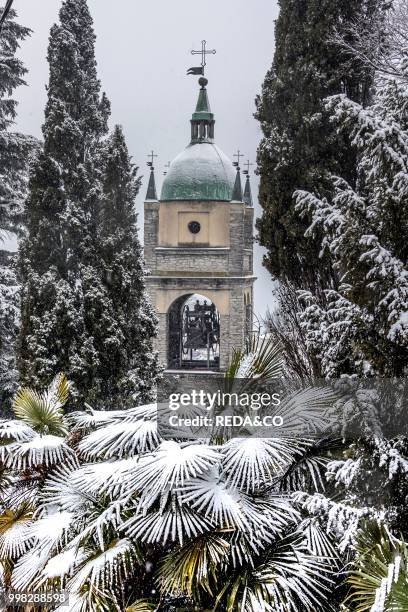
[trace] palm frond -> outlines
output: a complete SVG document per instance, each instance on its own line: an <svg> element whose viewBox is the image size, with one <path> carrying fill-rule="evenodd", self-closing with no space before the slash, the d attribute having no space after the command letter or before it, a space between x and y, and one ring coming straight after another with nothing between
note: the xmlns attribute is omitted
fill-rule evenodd
<svg viewBox="0 0 408 612"><path fill-rule="evenodd" d="M34 589L36 584L40 578L41 574L49 559L49 550L45 548L38 550L31 545L23 555L19 557L13 569L11 580L12 588L18 590L29 590Z"/></svg>
<svg viewBox="0 0 408 612"><path fill-rule="evenodd" d="M139 466L135 471L133 482L133 489L141 491L141 506L147 508L169 488L181 486L188 479L199 476L210 470L220 459L220 453L214 448L201 444L191 444L183 446L173 441L166 441L161 444L157 451L141 459Z"/></svg>
<svg viewBox="0 0 408 612"><path fill-rule="evenodd" d="M143 420L141 419L134 422L123 421L116 423L112 423L108 426L95 431L83 438L78 446L78 450L86 460L94 460L100 458L119 458L140 453L145 453L153 450L159 445L161 440L157 432L157 422L154 420Z"/></svg>
<svg viewBox="0 0 408 612"><path fill-rule="evenodd" d="M248 383L255 382L270 381L274 379L279 379L283 376L284 370L284 360L282 352L282 347L277 343L268 335L253 334L251 339L248 345L244 351L234 350L229 367L225 375L227 380L240 378L247 379Z"/></svg>
<svg viewBox="0 0 408 612"><path fill-rule="evenodd" d="M147 515L140 513L134 513L123 525L123 529L129 538L138 540L150 544L157 543L162 545L172 542L177 542L182 546L186 540L193 538L215 527L215 525L210 519L176 503L172 503L169 507L164 510L152 511Z"/></svg>
<svg viewBox="0 0 408 612"><path fill-rule="evenodd" d="M338 567L340 562L340 558L338 550L334 544L334 539L330 538L326 531L323 530L319 522L315 519L308 518L298 524L297 531L303 535L306 541L307 547L315 556L321 559L325 559L335 567Z"/></svg>
<svg viewBox="0 0 408 612"><path fill-rule="evenodd" d="M126 612L153 612L157 609L157 605L146 599L142 600L139 600L135 602L130 606L126 608Z"/></svg>
<svg viewBox="0 0 408 612"><path fill-rule="evenodd" d="M240 569L229 578L218 595L215 610L222 602L227 612L232 612L236 610L247 610L251 612L258 610L272 610L280 612L316 612L316 610L331 610L328 600L332 583L329 565L309 552L301 535L296 535L285 537L264 555L265 560L254 568Z"/></svg>
<svg viewBox="0 0 408 612"><path fill-rule="evenodd" d="M279 406L276 410L282 418L284 422L284 426L285 436L297 438L309 438L313 436L320 438L326 436L326 432L335 430L338 419L338 415L336 409L337 395L330 387L320 386L307 387L296 389L284 395Z"/></svg>
<svg viewBox="0 0 408 612"><path fill-rule="evenodd" d="M222 464L227 482L232 486L247 491L252 491L259 487L261 483L266 484L275 478L288 465L292 463L294 454L304 448L301 441L297 442L284 439L250 438L236 438L229 441L223 446L223 455Z"/></svg>
<svg viewBox="0 0 408 612"><path fill-rule="evenodd" d="M385 525L376 521L363 523L357 537L356 548L357 555L347 581L351 591L345 601L345 603L352 606L356 612L367 612L371 610L394 610L403 611L404 607L396 607L398 602L407 602L408 584L408 548L405 542L394 537Z"/></svg>
<svg viewBox="0 0 408 612"><path fill-rule="evenodd" d="M11 442L24 442L29 440L36 436L36 432L27 424L22 421L18 420L10 420L6 421L0 421L0 444L7 444Z"/></svg>
<svg viewBox="0 0 408 612"><path fill-rule="evenodd" d="M167 555L161 564L159 572L159 579L162 591L167 594L175 594L182 593L200 600L200 589L212 593L211 587L218 583L217 577L221 563L225 558L230 546L228 542L221 533L209 532L194 539Z"/></svg>
<svg viewBox="0 0 408 612"><path fill-rule="evenodd" d="M241 493L237 490L230 488L220 479L218 473L214 472L208 474L201 478L193 479L185 483L179 492L181 502L189 504L193 509L207 517L210 517L215 523L221 527L236 527L242 529L249 528L248 520L243 510L243 501Z"/></svg>
<svg viewBox="0 0 408 612"><path fill-rule="evenodd" d="M67 434L67 427L64 421L62 409L68 398L69 390L69 384L64 374L59 374L44 393L39 393L29 388L22 388L16 394L13 401L13 409L16 416L38 433L44 435L48 435L63 436Z"/></svg>
<svg viewBox="0 0 408 612"><path fill-rule="evenodd" d="M66 492L68 487L73 494L77 493L86 497L96 499L99 495L107 496L112 499L116 497L126 496L128 489L127 484L129 479L133 478L135 470L138 465L138 457L135 458L125 459L115 461L111 460L102 461L97 463L85 464L78 468L72 471L60 472L61 480L57 474L46 482L45 491L50 499L52 495L51 490L57 493L61 485ZM62 503L60 497L58 497L58 503Z"/></svg>
<svg viewBox="0 0 408 612"><path fill-rule="evenodd" d="M135 564L140 561L137 551L131 541L125 538L112 541L107 550L89 550L83 563L75 572L74 576L67 582L67 590L75 593L79 593L87 586L92 590L105 592L112 589L114 585L125 581L131 573Z"/></svg>
<svg viewBox="0 0 408 612"><path fill-rule="evenodd" d="M36 589L42 574L42 573L48 562L55 552L58 546L65 541L69 534L75 518L74 515L68 512L56 512L55 511L38 519L33 521L27 534L29 541L29 549L19 559L13 571L12 578L12 583L14 589L21 590Z"/></svg>
<svg viewBox="0 0 408 612"><path fill-rule="evenodd" d="M157 404L148 404L134 408L122 410L102 411L95 410L88 406L87 412L72 412L66 417L67 421L74 430L79 429L83 429L88 430L106 426L114 423L129 422L137 422L144 419L151 420L155 420L157 413Z"/></svg>
<svg viewBox="0 0 408 612"><path fill-rule="evenodd" d="M63 373L58 373L55 377L49 386L45 393L45 397L48 404L52 405L56 408L62 408L67 402L69 398L70 388L70 384L65 374Z"/></svg>
<svg viewBox="0 0 408 612"><path fill-rule="evenodd" d="M306 440L298 440L297 452L294 453L292 461L282 473L279 478L280 489L283 491L309 490L310 486L317 492L325 491L326 485L326 473L328 465L332 459L332 453L337 451L341 445L340 439L326 438L317 438Z"/></svg>
<svg viewBox="0 0 408 612"><path fill-rule="evenodd" d="M27 442L15 443L2 448L8 453L5 459L5 464L12 469L23 470L43 466L50 467L59 464L66 464L73 467L77 465L77 461L75 453L65 442L63 438L53 435L37 435Z"/></svg>
<svg viewBox="0 0 408 612"><path fill-rule="evenodd" d="M40 500L45 507L56 506L62 511L74 512L79 516L85 513L88 507L96 502L97 498L95 493L80 476L77 478L78 472L70 469L67 465L63 465L47 477L41 492L41 496Z"/></svg>
<svg viewBox="0 0 408 612"><path fill-rule="evenodd" d="M31 508L24 505L14 511L12 510L6 510L0 517L0 559L15 559L26 552L33 538L30 533L30 528L33 523L33 513Z"/></svg>

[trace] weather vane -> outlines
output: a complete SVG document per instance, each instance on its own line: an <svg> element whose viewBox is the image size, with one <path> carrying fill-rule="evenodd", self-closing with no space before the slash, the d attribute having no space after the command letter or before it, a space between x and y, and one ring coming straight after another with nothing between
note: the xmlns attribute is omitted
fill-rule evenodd
<svg viewBox="0 0 408 612"><path fill-rule="evenodd" d="M238 158L238 160L237 162L233 162L233 165L237 167L238 169L240 166L240 158L246 156L242 153L241 152L239 148L236 154L233 156Z"/></svg>
<svg viewBox="0 0 408 612"><path fill-rule="evenodd" d="M249 171L250 167L251 166L255 165L249 161L249 159L243 164L247 167L245 171L244 169L244 174L245 174L249 175Z"/></svg>
<svg viewBox="0 0 408 612"><path fill-rule="evenodd" d="M191 67L187 72L188 75L200 75L204 76L206 63L206 55L212 54L216 54L216 49L208 50L206 48L206 44L207 44L206 40L202 40L202 50L192 50L191 53L193 55L201 55L202 59L201 66L195 67Z"/></svg>
<svg viewBox="0 0 408 612"><path fill-rule="evenodd" d="M149 167L153 168L154 164L154 158L156 158L159 156L155 154L153 150L152 150L150 154L147 155L148 158L151 158L151 161L148 161L147 164Z"/></svg>

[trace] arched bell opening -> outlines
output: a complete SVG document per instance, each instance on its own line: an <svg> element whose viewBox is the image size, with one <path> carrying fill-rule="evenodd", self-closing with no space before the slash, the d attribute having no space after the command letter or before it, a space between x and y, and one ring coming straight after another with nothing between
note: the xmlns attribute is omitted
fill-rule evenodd
<svg viewBox="0 0 408 612"><path fill-rule="evenodd" d="M168 368L173 369L198 369L219 370L220 360L220 316L214 303L208 297L198 294L187 294L175 300L168 311L168 336L169 340L168 355Z"/></svg>

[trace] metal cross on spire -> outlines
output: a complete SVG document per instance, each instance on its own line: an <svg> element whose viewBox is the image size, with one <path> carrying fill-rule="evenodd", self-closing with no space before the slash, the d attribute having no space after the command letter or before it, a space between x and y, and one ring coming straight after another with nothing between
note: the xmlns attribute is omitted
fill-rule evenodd
<svg viewBox="0 0 408 612"><path fill-rule="evenodd" d="M242 153L241 152L239 148L236 154L233 155L239 160L233 165L236 165L238 168L240 165L240 158L246 156Z"/></svg>
<svg viewBox="0 0 408 612"><path fill-rule="evenodd" d="M245 174L249 174L249 172L250 166L251 166L255 165L249 161L249 158L244 164L244 166L246 166Z"/></svg>
<svg viewBox="0 0 408 612"><path fill-rule="evenodd" d="M202 39L202 50L192 50L191 53L193 55L201 55L202 61L200 67L193 67L188 70L186 74L191 74L196 75L200 74L204 76L205 69L206 63L206 56L210 54L216 54L216 49L207 50L206 47L207 41Z"/></svg>
<svg viewBox="0 0 408 612"><path fill-rule="evenodd" d="M156 158L159 156L155 154L153 150L152 150L150 154L147 155L148 158L151 158L151 161L148 161L147 164L149 167L153 167L154 163L154 158Z"/></svg>

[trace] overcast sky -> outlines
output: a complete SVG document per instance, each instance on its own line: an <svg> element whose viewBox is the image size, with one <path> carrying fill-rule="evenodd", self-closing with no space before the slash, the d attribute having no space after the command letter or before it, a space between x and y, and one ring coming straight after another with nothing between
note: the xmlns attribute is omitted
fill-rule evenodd
<svg viewBox="0 0 408 612"><path fill-rule="evenodd" d="M137 202L140 227L143 223L143 204L146 188L147 170L145 165L148 152L153 148L159 156L156 162L156 175L160 189L165 164L176 156L189 142L190 129L189 120L194 108L198 92L197 77L186 76L186 68L199 64L199 59L190 55L190 49L200 49L202 39L207 39L209 48L216 48L217 54L209 57L206 72L210 102L216 118L215 141L230 158L238 148L254 163L261 134L258 123L253 117L255 96L260 90L264 76L272 61L274 48L274 21L278 14L277 0L152 0L143 2L135 0L88 0L97 36L96 49L99 77L112 105L112 122L123 125L130 152L146 178ZM19 110L17 130L40 137L46 98L45 86L48 79L48 68L46 58L49 30L58 17L61 0L15 0L14 6L18 13L20 22L33 30L32 36L23 44L20 54L29 70L27 77L28 86L18 89ZM261 265L262 251L256 246L255 264L258 280L255 285L255 311L262 316L273 301L273 289L269 275ZM257 195L257 180L253 177L253 192Z"/></svg>

